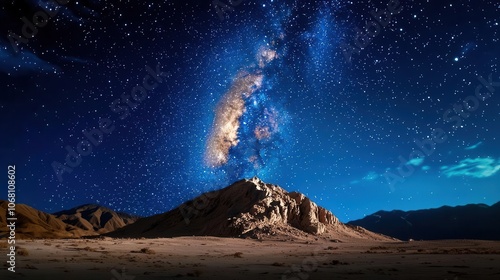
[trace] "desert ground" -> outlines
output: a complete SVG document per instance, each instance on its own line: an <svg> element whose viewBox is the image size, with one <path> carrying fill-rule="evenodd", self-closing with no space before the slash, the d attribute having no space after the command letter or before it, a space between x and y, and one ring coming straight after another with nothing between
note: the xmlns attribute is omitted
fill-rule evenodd
<svg viewBox="0 0 500 280"><path fill-rule="evenodd" d="M6 263L0 274L2 279L114 279L118 280L165 279L378 279L500 279L500 242L467 240L421 241L404 242L400 241L385 242L356 240L344 241L319 239L301 240L265 240L207 237L186 237L147 239L114 239L106 237L94 239L66 239L18 240L19 247L15 273L8 272ZM0 247L5 248L6 244L3 240Z"/></svg>

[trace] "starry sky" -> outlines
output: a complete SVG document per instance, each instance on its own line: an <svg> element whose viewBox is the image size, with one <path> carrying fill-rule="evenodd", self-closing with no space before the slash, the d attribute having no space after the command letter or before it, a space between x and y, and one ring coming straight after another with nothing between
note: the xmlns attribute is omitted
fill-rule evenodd
<svg viewBox="0 0 500 280"><path fill-rule="evenodd" d="M352 1L224 1L181 1L13 0L0 3L0 166L16 165L18 201L49 213L87 203L98 203L118 210L146 216L167 211L203 192L221 188L239 179L257 176L266 182L279 185L290 191L302 192L346 222L380 210L406 210L472 203L492 204L500 200L500 70L500 3L490 0L398 1L394 0ZM7 198L7 187L0 197Z"/></svg>

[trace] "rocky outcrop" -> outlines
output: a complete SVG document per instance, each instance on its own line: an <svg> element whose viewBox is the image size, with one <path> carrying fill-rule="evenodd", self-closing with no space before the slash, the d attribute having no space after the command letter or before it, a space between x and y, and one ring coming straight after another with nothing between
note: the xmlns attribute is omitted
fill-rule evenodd
<svg viewBox="0 0 500 280"><path fill-rule="evenodd" d="M235 228L243 234L265 225L289 225L303 231L314 234L322 234L325 230L327 224L333 225L339 222L337 218L329 211L323 208L318 206L303 194L295 192L289 193L277 186L264 183L259 178L254 178L245 182L249 188L250 194L258 198L247 212L243 212L231 218L229 228ZM239 192L236 188L234 191Z"/></svg>

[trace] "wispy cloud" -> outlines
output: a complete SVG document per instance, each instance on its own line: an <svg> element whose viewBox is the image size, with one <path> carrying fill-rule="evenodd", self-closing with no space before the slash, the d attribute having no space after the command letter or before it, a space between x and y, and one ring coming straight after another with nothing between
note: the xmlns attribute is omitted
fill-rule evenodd
<svg viewBox="0 0 500 280"><path fill-rule="evenodd" d="M367 181L372 181L378 178L380 175L375 172L372 171L370 172L362 178L362 180Z"/></svg>
<svg viewBox="0 0 500 280"><path fill-rule="evenodd" d="M349 183L351 184L358 184L362 182L363 181L373 181L380 177L381 175L373 171L371 171L364 176L364 177L359 180L354 180Z"/></svg>
<svg viewBox="0 0 500 280"><path fill-rule="evenodd" d="M481 141L473 145L469 146L463 149L468 150L472 150L477 148L484 143Z"/></svg>
<svg viewBox="0 0 500 280"><path fill-rule="evenodd" d="M35 72L41 73L45 73L56 72L58 69L58 67L46 61L41 59L33 53L27 51L23 51L17 54L8 51L7 48L0 46L0 73L4 73L8 74L12 76L21 76L29 74Z"/></svg>
<svg viewBox="0 0 500 280"><path fill-rule="evenodd" d="M500 160L496 160L492 158L487 157L485 158L468 158L461 160L458 164L451 166L442 166L441 169L442 173L448 177L459 176L467 176L477 178L484 178L492 176L496 174L500 169Z"/></svg>
<svg viewBox="0 0 500 280"><path fill-rule="evenodd" d="M424 161L424 157L419 157L421 158L414 158L410 160L405 164L409 165L420 166Z"/></svg>

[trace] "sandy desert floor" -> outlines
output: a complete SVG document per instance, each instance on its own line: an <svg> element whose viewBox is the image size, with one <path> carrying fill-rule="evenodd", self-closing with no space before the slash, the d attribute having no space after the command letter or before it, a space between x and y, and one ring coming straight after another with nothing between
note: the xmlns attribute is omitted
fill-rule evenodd
<svg viewBox="0 0 500 280"><path fill-rule="evenodd" d="M332 240L298 241L262 241L247 239L204 237L182 237L178 238L144 239L131 239L17 240L25 255L17 256L16 273L8 272L6 263L0 273L1 279L103 279L130 280L153 279L325 279L483 279L500 279L500 242L463 240L396 242L369 242L365 241L339 242ZM3 241L1 251L5 251L5 241Z"/></svg>

